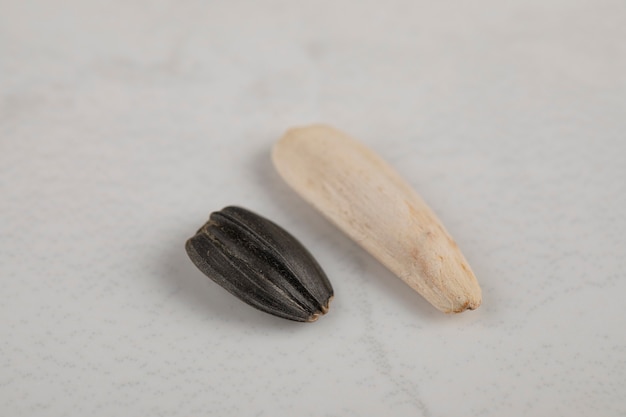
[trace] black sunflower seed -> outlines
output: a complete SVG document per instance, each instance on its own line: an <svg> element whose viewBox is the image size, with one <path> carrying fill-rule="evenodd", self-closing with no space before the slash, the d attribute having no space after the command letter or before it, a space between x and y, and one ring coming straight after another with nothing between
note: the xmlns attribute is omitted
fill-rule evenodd
<svg viewBox="0 0 626 417"><path fill-rule="evenodd" d="M191 260L201 271L218 284L246 303L262 311L291 320L305 322L315 321L322 314L326 313L333 295L333 289L323 270L304 246L288 232L269 220L245 209L231 206L211 214L208 222L191 238L186 242L186 250Z"/></svg>

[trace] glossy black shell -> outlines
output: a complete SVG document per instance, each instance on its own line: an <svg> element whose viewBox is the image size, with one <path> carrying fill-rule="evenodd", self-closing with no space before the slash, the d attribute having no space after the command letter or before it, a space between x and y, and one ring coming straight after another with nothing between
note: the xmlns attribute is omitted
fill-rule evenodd
<svg viewBox="0 0 626 417"><path fill-rule="evenodd" d="M333 289L325 273L307 249L294 237L275 223L243 208L230 206L211 214L208 222L191 238L186 242L186 250L191 260L201 271L218 284L249 305L273 315L291 320L305 322L315 321L320 315L326 313L333 295Z"/></svg>

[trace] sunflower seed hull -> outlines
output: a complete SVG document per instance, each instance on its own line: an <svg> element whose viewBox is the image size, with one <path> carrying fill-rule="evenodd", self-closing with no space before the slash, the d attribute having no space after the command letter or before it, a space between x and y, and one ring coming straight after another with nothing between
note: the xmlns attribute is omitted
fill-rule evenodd
<svg viewBox="0 0 626 417"><path fill-rule="evenodd" d="M276 224L254 213L240 207L227 207L220 211L212 213L208 222L191 238L186 242L186 250L193 263L206 275L239 299L252 306L273 315L295 321L306 322L314 321L321 315L327 312L333 293L332 287L324 272L314 258L298 240Z"/></svg>
<svg viewBox="0 0 626 417"><path fill-rule="evenodd" d="M276 169L290 186L349 236L441 311L455 313L477 308L481 303L481 289L466 260L455 243L436 216L416 192L385 162L365 146L343 133L331 127L318 125L289 130L277 143L273 151L273 159Z"/></svg>

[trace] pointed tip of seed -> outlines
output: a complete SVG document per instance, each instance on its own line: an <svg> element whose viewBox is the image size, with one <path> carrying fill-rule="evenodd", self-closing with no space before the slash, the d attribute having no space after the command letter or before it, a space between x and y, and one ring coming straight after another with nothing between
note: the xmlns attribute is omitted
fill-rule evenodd
<svg viewBox="0 0 626 417"><path fill-rule="evenodd" d="M479 287L475 287L473 292L464 294L464 297L460 297L453 301L445 308L441 308L439 309L448 314L456 314L461 313L468 310L474 310L481 306L482 300L482 295Z"/></svg>
<svg viewBox="0 0 626 417"><path fill-rule="evenodd" d="M313 322L317 321L320 317L328 313L330 304L334 297L335 296L331 296L328 300L325 305L321 305L320 307L320 311L316 312L309 317L307 321L308 322Z"/></svg>
<svg viewBox="0 0 626 417"><path fill-rule="evenodd" d="M311 315L307 321L308 322L314 322L318 320L320 316L320 313L313 313L315 314Z"/></svg>
<svg viewBox="0 0 626 417"><path fill-rule="evenodd" d="M454 307L453 309L449 311L449 313L454 314L462 313L463 312L469 310L474 310L478 308L481 304L481 300L480 299L478 300L469 300L459 305Z"/></svg>
<svg viewBox="0 0 626 417"><path fill-rule="evenodd" d="M326 304L321 306L321 308L322 314L326 314L329 310L329 308L330 304L334 298L334 294L333 296L332 294L326 303Z"/></svg>

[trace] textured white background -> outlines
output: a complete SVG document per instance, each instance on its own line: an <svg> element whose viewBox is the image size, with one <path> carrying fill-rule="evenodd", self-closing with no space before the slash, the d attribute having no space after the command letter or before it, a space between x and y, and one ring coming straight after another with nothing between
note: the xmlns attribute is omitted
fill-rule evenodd
<svg viewBox="0 0 626 417"><path fill-rule="evenodd" d="M0 0L0 415L5 416L569 416L626 416L626 4L623 0L415 1L88 1ZM480 310L450 317L439 313L323 219L287 188L270 165L269 148L288 126L318 121L330 123L361 139L394 165L434 208L463 249L481 283L485 299ZM315 254L334 284L336 295L330 314L310 326L289 322L258 312L238 301L197 271L184 253L183 243L215 210L236 203L259 212L287 228Z"/></svg>

